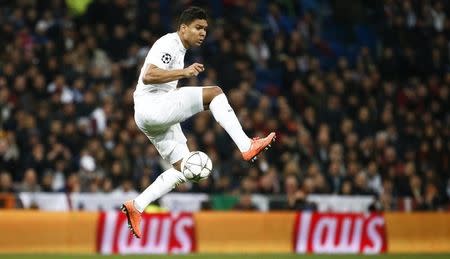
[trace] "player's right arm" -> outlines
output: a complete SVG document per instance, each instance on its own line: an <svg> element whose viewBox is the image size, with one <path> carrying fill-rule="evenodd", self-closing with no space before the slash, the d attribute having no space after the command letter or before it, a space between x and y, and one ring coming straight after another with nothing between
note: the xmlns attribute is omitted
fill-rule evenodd
<svg viewBox="0 0 450 259"><path fill-rule="evenodd" d="M195 63L183 69L168 70L160 68L155 65L151 63L147 65L145 73L142 79L144 84L161 84L177 80L184 78L188 78L196 76L201 72L205 70L203 64Z"/></svg>
<svg viewBox="0 0 450 259"><path fill-rule="evenodd" d="M174 69L174 64L176 57L176 53L173 52L175 47L174 48L173 40L167 37L162 37L154 43L147 56L145 62L145 72L142 77L143 84L161 84L166 83L184 78L188 78L190 77L197 76L200 72L204 71L204 65L197 63L195 63L183 69Z"/></svg>

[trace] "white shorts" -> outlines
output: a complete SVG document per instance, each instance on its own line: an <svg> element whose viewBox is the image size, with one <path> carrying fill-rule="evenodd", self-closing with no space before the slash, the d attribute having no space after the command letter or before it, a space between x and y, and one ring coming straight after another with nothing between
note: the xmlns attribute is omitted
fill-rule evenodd
<svg viewBox="0 0 450 259"><path fill-rule="evenodd" d="M139 129L144 132L149 139L154 145L163 158L172 164L180 160L189 153L187 145L187 140L181 129L180 123L197 113L203 111L203 96L201 87L183 87L167 92L151 93L134 96L135 121Z"/></svg>

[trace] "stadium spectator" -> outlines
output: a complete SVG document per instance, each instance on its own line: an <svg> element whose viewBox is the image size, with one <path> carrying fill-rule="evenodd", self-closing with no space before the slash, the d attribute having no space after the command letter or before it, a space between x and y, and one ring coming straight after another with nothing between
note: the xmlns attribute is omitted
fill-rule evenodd
<svg viewBox="0 0 450 259"><path fill-rule="evenodd" d="M5 171L2 171L0 174L0 193L15 193L15 187L14 189L12 178L9 172Z"/></svg>
<svg viewBox="0 0 450 259"><path fill-rule="evenodd" d="M249 192L244 192L239 195L239 199L238 203L233 206L233 210L246 211L257 211L258 209L252 202L251 197L251 193Z"/></svg>

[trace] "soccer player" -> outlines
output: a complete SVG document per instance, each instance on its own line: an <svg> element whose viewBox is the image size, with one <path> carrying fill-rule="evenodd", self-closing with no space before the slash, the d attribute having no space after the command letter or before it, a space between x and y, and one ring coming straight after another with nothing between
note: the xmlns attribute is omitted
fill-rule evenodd
<svg viewBox="0 0 450 259"><path fill-rule="evenodd" d="M140 227L141 215L146 206L171 190L178 184L187 181L181 170L181 161L189 152L187 145L187 140L182 131L180 123L195 114L204 110L209 109L218 123L226 130L241 152L243 159L249 161L254 160L259 153L270 146L271 142L275 140L275 132L270 133L267 137L250 139L244 132L233 110L230 106L226 96L218 86L202 87L185 87L177 88L178 79L193 77L204 71L204 64L196 63L184 68L184 59L187 49L200 46L206 38L208 24L206 12L198 7L190 7L182 12L179 18L178 30L173 33L168 33L156 41L147 55L140 74L134 96L135 120L138 127L150 140L163 158L174 166L164 172L145 190L138 197L123 204L122 210L127 216L129 228L137 238L141 237Z"/></svg>

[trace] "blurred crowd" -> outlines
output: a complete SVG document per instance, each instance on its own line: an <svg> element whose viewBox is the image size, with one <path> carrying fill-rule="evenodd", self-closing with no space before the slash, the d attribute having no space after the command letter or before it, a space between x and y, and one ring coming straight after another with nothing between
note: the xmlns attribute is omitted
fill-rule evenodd
<svg viewBox="0 0 450 259"><path fill-rule="evenodd" d="M169 166L135 125L132 95L142 62L153 42L166 33L176 30L176 17L186 7L193 4L206 8L210 12L209 32L203 47L188 52L185 63L201 62L207 70L196 78L180 81L180 85L218 85L225 91L248 136L259 136L275 130L278 134L277 143L253 164L244 162L231 139L208 112L202 112L182 124L191 150L203 150L213 159L214 171L210 178L197 184L187 183L177 187L177 192L202 192L210 194L242 194L238 209L255 209L247 195L257 193L285 196L285 209L316 209L306 198L309 194L372 195L377 198L372 210L396 210L402 207L401 200L407 196L416 210L448 210L450 193L450 109L449 96L450 74L450 5L445 1L394 0L374 1L300 0L258 1L227 0L197 1L126 1L19 0L0 3L0 192L109 192L122 193L142 191ZM356 24L366 32L373 32L373 37L355 38ZM342 33L330 38L332 28L340 29Z"/></svg>

